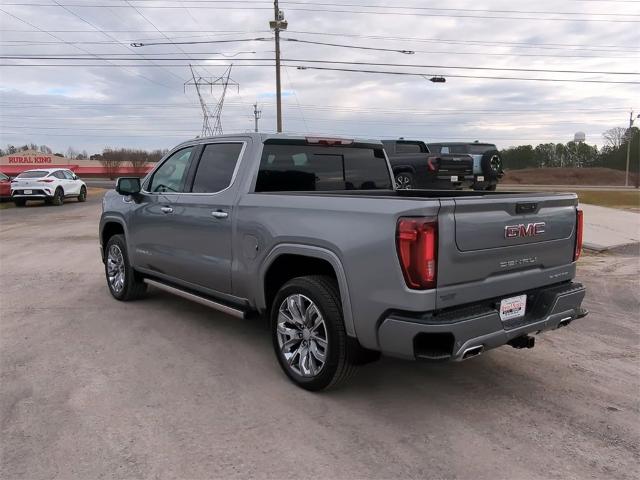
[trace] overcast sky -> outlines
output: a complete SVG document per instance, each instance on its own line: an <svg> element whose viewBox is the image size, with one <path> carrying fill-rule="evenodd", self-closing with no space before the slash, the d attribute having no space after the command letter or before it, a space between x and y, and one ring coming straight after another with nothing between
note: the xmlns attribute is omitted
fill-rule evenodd
<svg viewBox="0 0 640 480"><path fill-rule="evenodd" d="M502 147L526 143L567 142L578 130L586 133L587 143L602 145L602 131L615 126L628 126L629 108L640 109L640 84L547 82L468 78L458 76L509 77L640 82L640 2L579 0L551 1L433 1L399 0L395 3L378 0L303 0L280 3L290 27L283 38L385 49L412 50L415 55L282 41L282 75L284 131L303 134L335 134L374 138L414 138L428 140L476 140L493 142ZM233 60L232 77L241 87L228 89L223 114L224 133L253 131L253 103L257 100L262 110L261 131L275 132L275 84L273 40L191 45L128 46L132 42L158 42L272 38L267 26L274 13L271 2L178 1L62 0L45 0L1 0L0 144L44 143L61 152L69 146L95 153L107 147L169 148L200 133L202 118L195 90L182 84L190 78L189 58L200 76L219 76ZM298 65L420 73L447 77L447 83L432 83L419 76L296 69ZM570 73L456 69L452 66L523 69L574 70L610 73ZM430 65L423 67L306 63L302 60ZM71 59L6 59L16 55L76 57ZM213 108L222 89L218 87L204 93ZM119 54L123 60L106 61L96 55L112 58ZM174 59L146 61L141 56Z"/></svg>

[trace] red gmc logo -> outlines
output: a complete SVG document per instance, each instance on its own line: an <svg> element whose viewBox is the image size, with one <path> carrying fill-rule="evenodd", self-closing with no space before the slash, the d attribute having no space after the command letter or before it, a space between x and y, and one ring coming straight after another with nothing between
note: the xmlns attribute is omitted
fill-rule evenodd
<svg viewBox="0 0 640 480"><path fill-rule="evenodd" d="M516 238L533 237L545 233L546 222L538 222L536 223L522 224L505 226L504 233L504 238Z"/></svg>

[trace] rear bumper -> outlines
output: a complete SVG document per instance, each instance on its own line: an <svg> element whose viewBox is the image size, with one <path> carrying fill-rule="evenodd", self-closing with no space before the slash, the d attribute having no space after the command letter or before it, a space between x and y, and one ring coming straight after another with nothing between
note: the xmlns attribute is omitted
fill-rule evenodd
<svg viewBox="0 0 640 480"><path fill-rule="evenodd" d="M24 194L25 189L17 189L12 191L11 198L20 198L29 199L27 198L41 199L50 197L54 194L48 189L32 189L30 194Z"/></svg>
<svg viewBox="0 0 640 480"><path fill-rule="evenodd" d="M524 317L505 322L501 321L497 307L500 299L495 299L464 307L446 310L436 315L432 313L417 314L408 312L391 312L381 323L378 330L379 343L382 353L386 355L408 359L445 360L462 360L465 352L476 347L481 351L499 347L527 334L556 329L588 314L581 306L586 291L581 284L570 282L526 292L527 296L527 312Z"/></svg>

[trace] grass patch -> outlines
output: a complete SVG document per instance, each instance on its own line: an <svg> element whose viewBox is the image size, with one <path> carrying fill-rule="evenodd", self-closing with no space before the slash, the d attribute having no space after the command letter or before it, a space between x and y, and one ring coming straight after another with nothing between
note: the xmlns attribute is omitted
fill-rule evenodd
<svg viewBox="0 0 640 480"><path fill-rule="evenodd" d="M640 193L639 189L634 191L576 191L580 202L607 207L620 208L640 208Z"/></svg>

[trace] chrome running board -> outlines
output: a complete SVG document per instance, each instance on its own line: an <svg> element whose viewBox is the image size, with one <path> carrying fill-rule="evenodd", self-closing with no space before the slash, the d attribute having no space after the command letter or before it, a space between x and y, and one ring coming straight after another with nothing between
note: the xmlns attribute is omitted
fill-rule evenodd
<svg viewBox="0 0 640 480"><path fill-rule="evenodd" d="M230 315L239 318L246 318L246 313L243 311L215 301L205 297L177 288L145 277L144 282L150 285L186 299L209 307Z"/></svg>

